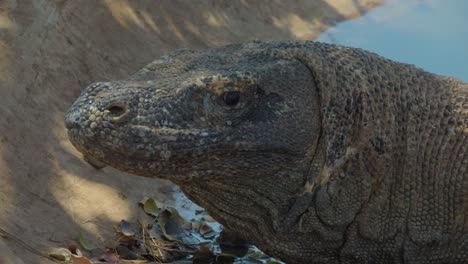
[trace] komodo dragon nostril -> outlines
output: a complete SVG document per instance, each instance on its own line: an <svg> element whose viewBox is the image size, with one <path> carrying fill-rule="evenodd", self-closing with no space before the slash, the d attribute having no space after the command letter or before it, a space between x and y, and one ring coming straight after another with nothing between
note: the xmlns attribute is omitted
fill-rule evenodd
<svg viewBox="0 0 468 264"><path fill-rule="evenodd" d="M118 102L120 103L114 103L106 107L107 116L112 120L110 121L116 121L114 122L122 121L122 118L127 115L128 111L127 107L122 103Z"/></svg>
<svg viewBox="0 0 468 264"><path fill-rule="evenodd" d="M74 111L69 111L66 115L65 120L65 124L67 129L79 128L80 114L80 112L76 110L72 110Z"/></svg>

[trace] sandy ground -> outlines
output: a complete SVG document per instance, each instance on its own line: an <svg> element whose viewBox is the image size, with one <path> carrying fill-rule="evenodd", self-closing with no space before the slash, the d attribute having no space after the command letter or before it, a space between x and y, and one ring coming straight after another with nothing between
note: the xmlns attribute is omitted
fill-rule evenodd
<svg viewBox="0 0 468 264"><path fill-rule="evenodd" d="M215 0L195 1L169 0L165 1L108 0L0 0L0 263L50 263L44 256L50 247L63 246L74 241L79 230L98 244L110 236L105 229L87 221L92 220L107 227L123 219L132 219L136 214L138 201L147 195L169 203L173 200L173 186L163 181L132 176L109 168L97 171L84 162L68 141L63 123L64 113L85 86L93 82L124 78L161 55L179 48L199 49L217 45L254 40L314 39L319 32L339 21L357 16L378 4L379 0L301 0L281 1L259 0L219 1Z"/></svg>

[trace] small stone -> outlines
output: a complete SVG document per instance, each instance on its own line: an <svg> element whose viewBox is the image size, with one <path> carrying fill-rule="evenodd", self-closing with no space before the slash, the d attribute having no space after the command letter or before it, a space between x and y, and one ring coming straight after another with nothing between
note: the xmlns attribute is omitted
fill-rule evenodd
<svg viewBox="0 0 468 264"><path fill-rule="evenodd" d="M97 127L97 123L96 122L92 122L90 125L90 128L93 129Z"/></svg>

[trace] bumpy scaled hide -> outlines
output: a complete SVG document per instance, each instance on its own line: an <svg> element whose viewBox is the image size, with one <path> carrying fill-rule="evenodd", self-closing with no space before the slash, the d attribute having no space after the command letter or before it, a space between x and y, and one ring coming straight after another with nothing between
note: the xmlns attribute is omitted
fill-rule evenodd
<svg viewBox="0 0 468 264"><path fill-rule="evenodd" d="M362 50L312 42L265 43L255 42L216 48L198 52L182 50L153 62L127 80L93 84L84 91L68 112L66 121L71 141L86 157L138 175L166 178L178 184L188 197L202 206L227 229L272 255L289 263L468 263L468 155L468 85L457 80L425 72L413 66L394 62Z"/></svg>

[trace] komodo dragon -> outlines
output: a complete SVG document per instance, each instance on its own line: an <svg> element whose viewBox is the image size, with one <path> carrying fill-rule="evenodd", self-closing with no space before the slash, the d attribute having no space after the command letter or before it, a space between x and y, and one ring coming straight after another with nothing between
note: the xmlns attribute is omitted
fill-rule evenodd
<svg viewBox="0 0 468 264"><path fill-rule="evenodd" d="M95 83L83 91L66 115L66 123L71 141L84 156L134 174L168 179L177 184L188 197L203 207L229 231L254 244L269 254L288 263L468 263L468 84L454 79L428 73L411 65L398 63L363 50L315 42L281 42L273 43L251 42L197 51L181 50L152 62L127 80Z"/></svg>

